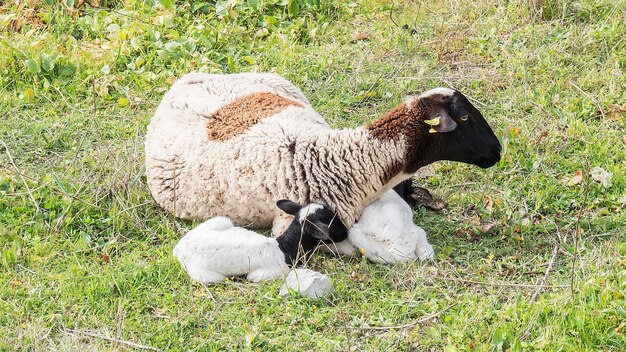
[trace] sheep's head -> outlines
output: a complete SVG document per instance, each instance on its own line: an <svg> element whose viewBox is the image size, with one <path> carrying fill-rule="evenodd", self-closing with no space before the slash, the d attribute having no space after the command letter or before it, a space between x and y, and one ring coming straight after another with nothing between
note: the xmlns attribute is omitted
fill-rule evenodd
<svg viewBox="0 0 626 352"><path fill-rule="evenodd" d="M480 112L472 105L464 95L457 91L446 88L436 88L409 99L406 103L413 118L417 118L421 124L419 128L428 133L422 133L420 142L411 153L414 160L408 163L406 172L416 172L418 167L440 160L449 160L473 164L483 168L491 167L500 160L501 145L491 128Z"/></svg>
<svg viewBox="0 0 626 352"><path fill-rule="evenodd" d="M286 213L296 217L295 221L301 226L301 232L309 235L315 239L325 243L340 242L346 239L348 235L348 231L346 227L339 218L336 213L331 210L328 206L316 203L312 203L308 205L304 206L289 200L280 200L275 204Z"/></svg>

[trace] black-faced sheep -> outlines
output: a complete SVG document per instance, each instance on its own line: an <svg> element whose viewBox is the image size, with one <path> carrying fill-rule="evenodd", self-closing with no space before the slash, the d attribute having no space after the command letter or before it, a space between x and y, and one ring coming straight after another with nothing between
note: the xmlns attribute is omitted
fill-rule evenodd
<svg viewBox="0 0 626 352"><path fill-rule="evenodd" d="M178 217L204 219L216 216L228 216L237 224L256 227L266 227L274 223L273 233L279 234L291 220L275 208L275 202L280 199L292 199L304 204L316 202L328 204L349 228L358 220L364 208L401 181L410 177L421 167L439 160L451 160L474 164L484 168L490 167L500 160L500 143L481 114L460 92L445 88L437 88L409 98L375 122L355 129L332 129L310 105L302 93L289 82L274 74L249 74L215 75L195 73L185 76L176 82L162 100L148 127L146 142L146 171L149 188L158 204Z"/></svg>
<svg viewBox="0 0 626 352"><path fill-rule="evenodd" d="M248 280L255 282L274 279L287 273L289 265L296 264L321 243L342 242L348 237L347 230L332 210L326 206L315 203L303 206L289 200L282 200L276 203L280 209L295 217L288 229L281 235L274 239L240 227L235 227L229 218L223 217L216 217L206 221L192 230L183 237L174 248L173 253L192 279L208 284L224 281L225 277L247 275Z"/></svg>

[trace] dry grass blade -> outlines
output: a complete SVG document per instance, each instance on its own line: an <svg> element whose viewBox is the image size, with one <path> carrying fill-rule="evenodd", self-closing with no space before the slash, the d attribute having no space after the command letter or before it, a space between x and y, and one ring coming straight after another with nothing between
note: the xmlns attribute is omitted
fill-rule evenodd
<svg viewBox="0 0 626 352"><path fill-rule="evenodd" d="M559 246L556 242L553 246L552 254L541 283L531 298L529 302L531 303L535 301L535 300L545 287L548 278L556 257L558 253Z"/></svg>
<svg viewBox="0 0 626 352"><path fill-rule="evenodd" d="M352 329L367 330L382 330L403 329L412 328L418 325L427 323L431 321L452 308L458 304L454 303L439 311L430 315L424 317L414 322L401 325L388 326L372 327L352 327Z"/></svg>
<svg viewBox="0 0 626 352"><path fill-rule="evenodd" d="M27 191L29 196L33 203L37 211L37 212L41 210L40 209L39 205L34 197L30 188L24 177L20 171L19 170L12 157L8 147L4 141L0 139L0 143L4 146L5 151L10 162L14 169L14 171L20 178Z"/></svg>
<svg viewBox="0 0 626 352"><path fill-rule="evenodd" d="M534 288L567 288L567 285L545 285L529 284L525 284L502 282L487 282L470 280L457 278L442 278L443 281L452 281L466 283L475 285L492 286L510 287L529 288L529 289Z"/></svg>
<svg viewBox="0 0 626 352"><path fill-rule="evenodd" d="M151 346L144 345L129 341L113 338L92 332L73 329L74 330L64 329L63 332L69 335L78 335L90 337L98 338L109 341L113 343L120 344L133 348L138 349L156 351L160 350L156 348Z"/></svg>

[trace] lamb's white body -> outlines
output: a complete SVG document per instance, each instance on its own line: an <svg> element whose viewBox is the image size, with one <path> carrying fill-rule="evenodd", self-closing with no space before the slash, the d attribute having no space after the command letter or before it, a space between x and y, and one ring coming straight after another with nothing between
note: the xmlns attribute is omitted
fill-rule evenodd
<svg viewBox="0 0 626 352"><path fill-rule="evenodd" d="M217 217L206 221L192 230L183 237L175 247L173 252L192 279L206 284L224 281L225 277L247 275L247 279L253 282L275 279L287 273L289 268L285 261L285 256L275 239L263 236L255 232L234 226L230 219L223 217Z"/></svg>
<svg viewBox="0 0 626 352"><path fill-rule="evenodd" d="M389 263L411 261L417 258L421 260L432 259L434 255L433 247L428 243L425 231L413 223L413 213L410 207L394 190L385 193L375 202L365 208L360 219L349 231L347 240L330 247L333 252L351 256L357 248L370 260L378 263Z"/></svg>
<svg viewBox="0 0 626 352"><path fill-rule="evenodd" d="M327 204L338 213L344 224L349 227L358 219L363 208L375 200L383 193L411 175L401 173L389 179L389 170L402 163L407 148L402 139L391 141L373 139L366 129L339 130L331 129L327 123L310 105L300 90L279 76L272 74L212 75L196 73L186 75L175 83L163 99L149 125L146 140L146 171L148 184L154 198L160 206L182 218L208 219L217 216L227 216L240 226L267 227L274 223L273 234L280 234L292 219L276 209L275 202L280 199L291 199L304 204L314 202ZM213 122L212 117L215 112L237 98L256 92L269 92L297 102L302 106L292 105L277 113L258 122L242 133L223 141L210 140L207 131Z"/></svg>

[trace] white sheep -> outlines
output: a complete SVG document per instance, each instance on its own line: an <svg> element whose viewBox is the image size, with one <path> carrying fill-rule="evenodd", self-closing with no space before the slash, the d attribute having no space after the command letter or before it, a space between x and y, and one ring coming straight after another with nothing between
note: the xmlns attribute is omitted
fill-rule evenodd
<svg viewBox="0 0 626 352"><path fill-rule="evenodd" d="M428 243L425 231L413 223L413 213L409 205L394 191L390 190L385 193L376 201L365 208L359 221L350 228L347 240L342 242L329 245L328 249L332 252L352 256L357 248L370 260L377 263L384 263L388 264L407 261L432 259L434 255L433 247Z"/></svg>
<svg viewBox="0 0 626 352"><path fill-rule="evenodd" d="M373 123L353 129L332 129L310 105L300 90L284 79L274 74L247 74L217 75L193 73L180 78L164 97L149 124L145 143L147 182L156 203L181 218L207 219L217 216L227 216L240 226L267 227L273 224L273 234L280 234L292 219L277 210L274 204L278 199L292 199L304 204L316 202L326 204L336 211L345 225L349 227L359 218L364 208L401 181L410 177L421 167L439 160L452 160L475 164L484 168L494 165L500 158L500 143L479 111L459 92L445 88L437 88L409 98Z"/></svg>
<svg viewBox="0 0 626 352"><path fill-rule="evenodd" d="M305 206L286 200L282 200L276 203L279 208L295 217L288 229L281 235L276 238L269 238L255 232L239 227L235 227L230 219L223 217L216 217L206 221L192 230L183 237L174 248L173 253L192 279L206 284L224 281L225 277L247 275L248 280L255 282L274 279L287 273L289 265L298 263L319 244L346 240L348 230L328 207L316 203Z"/></svg>

